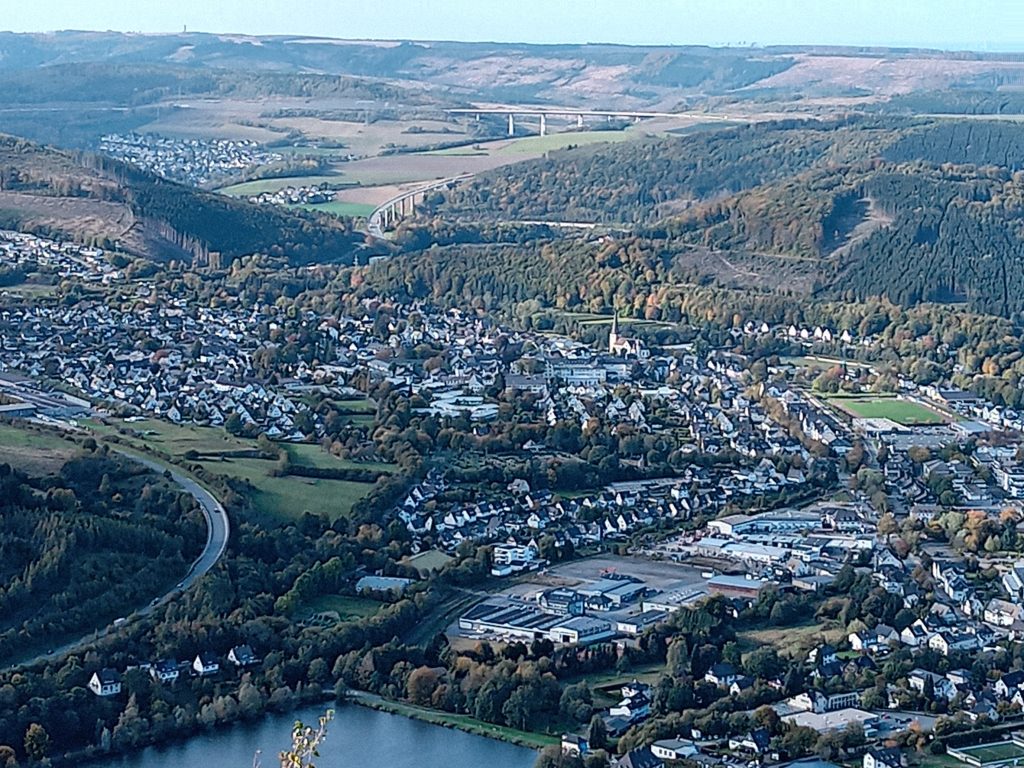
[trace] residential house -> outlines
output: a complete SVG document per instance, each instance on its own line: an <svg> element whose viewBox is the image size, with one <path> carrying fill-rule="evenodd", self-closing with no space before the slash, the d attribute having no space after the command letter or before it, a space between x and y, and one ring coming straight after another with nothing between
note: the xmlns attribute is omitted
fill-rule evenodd
<svg viewBox="0 0 1024 768"><path fill-rule="evenodd" d="M876 747L867 750L864 754L862 761L862 768L902 768L904 764L904 760L901 751L897 748L892 747L888 748L880 748Z"/></svg>
<svg viewBox="0 0 1024 768"><path fill-rule="evenodd" d="M201 651L193 661L192 668L195 674L202 676L210 676L219 673L219 662L216 654L210 651Z"/></svg>
<svg viewBox="0 0 1024 768"><path fill-rule="evenodd" d="M150 674L153 679L161 683L171 683L178 679L179 675L179 667L177 661L164 659L158 661L150 667Z"/></svg>
<svg viewBox="0 0 1024 768"><path fill-rule="evenodd" d="M741 675L733 665L726 662L721 662L713 666L705 673L704 680L717 686L727 688L733 684Z"/></svg>
<svg viewBox="0 0 1024 768"><path fill-rule="evenodd" d="M245 667L252 666L258 663L258 660L250 646L246 644L233 647L229 652L228 659L234 665L240 667Z"/></svg>
<svg viewBox="0 0 1024 768"><path fill-rule="evenodd" d="M89 689L96 695L102 697L106 697L116 695L120 693L122 688L122 684L120 674L115 670L111 668L105 668L92 675L88 684Z"/></svg>

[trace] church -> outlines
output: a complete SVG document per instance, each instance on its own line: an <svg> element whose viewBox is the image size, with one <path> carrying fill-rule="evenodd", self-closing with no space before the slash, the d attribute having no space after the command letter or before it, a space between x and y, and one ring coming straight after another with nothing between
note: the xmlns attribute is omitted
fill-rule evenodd
<svg viewBox="0 0 1024 768"><path fill-rule="evenodd" d="M620 356L634 356L640 359L645 359L649 356L649 352L641 341L637 339L630 339L619 334L618 316L617 312L613 318L611 329L609 336L608 351L611 355Z"/></svg>

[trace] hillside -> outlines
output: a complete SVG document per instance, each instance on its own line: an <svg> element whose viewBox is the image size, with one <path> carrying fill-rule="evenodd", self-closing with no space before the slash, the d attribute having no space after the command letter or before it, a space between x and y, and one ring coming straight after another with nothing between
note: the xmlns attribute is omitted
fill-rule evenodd
<svg viewBox="0 0 1024 768"><path fill-rule="evenodd" d="M927 301L966 302L976 311L1007 316L1024 310L1024 266L1016 256L1024 244L1024 178L1019 174L1024 128L1014 122L856 118L837 122L776 122L641 143L564 151L539 160L501 169L431 199L424 226L438 230L448 227L444 243L479 242L480 227L519 220L598 222L629 230L628 248L660 253L700 281L703 277L731 287L778 286L780 273L788 276L787 290L855 301L879 296L905 306ZM628 271L623 261L621 280L651 282L650 270ZM668 279L655 269L654 282Z"/></svg>
<svg viewBox="0 0 1024 768"><path fill-rule="evenodd" d="M297 264L318 261L355 262L363 238L339 220L313 213L259 206L176 184L100 156L55 150L12 137L0 136L0 226L47 234L58 234L85 242L114 247L133 255L161 259L172 258L226 265L239 256L258 252L284 257Z"/></svg>
<svg viewBox="0 0 1024 768"><path fill-rule="evenodd" d="M167 590L186 573L193 558L201 550L205 534L202 516L191 501L163 479L121 458L86 452L68 457L55 473L36 477L0 462L0 647L0 657L15 658L30 649L39 652L69 637L104 625L123 614L127 606L138 606ZM5 426L5 439L11 439L10 428Z"/></svg>
<svg viewBox="0 0 1024 768"><path fill-rule="evenodd" d="M836 115L853 109L904 114L937 113L1003 114L1024 112L1020 96L1003 89L1021 81L1024 63L1010 55L905 49L812 47L714 48L700 46L544 45L445 42L359 41L287 36L257 36L192 33L157 35L67 31L44 34L0 33L0 93L4 93L3 128L10 133L61 146L91 147L103 133L167 129L166 116L177 110L218 112L210 126L264 140L284 140L290 132L306 133L310 126L294 119L285 126L273 120L285 115L337 119L340 114L358 120L368 111L444 118L441 109L479 104L539 104L623 110L711 110L745 119L789 114ZM199 129L188 121L182 126L172 121L171 127L190 136Z"/></svg>

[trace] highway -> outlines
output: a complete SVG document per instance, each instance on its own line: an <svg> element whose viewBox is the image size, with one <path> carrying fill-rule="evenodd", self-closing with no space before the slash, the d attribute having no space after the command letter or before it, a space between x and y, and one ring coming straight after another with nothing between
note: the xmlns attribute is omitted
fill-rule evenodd
<svg viewBox="0 0 1024 768"><path fill-rule="evenodd" d="M146 605L133 609L126 608L122 616L136 618L148 615L192 586L195 582L212 569L225 551L230 532L230 526L227 514L221 503L208 491L191 478L172 467L163 465L157 461L119 450L123 456L142 465L161 475L166 471L170 472L171 479L185 491L195 498L203 512L207 527L207 540L203 551L190 567L187 573L175 587ZM57 658L110 634L120 627L120 623L113 623L102 629L91 633L32 658L1 668L6 669L33 664L49 658Z"/></svg>
<svg viewBox="0 0 1024 768"><path fill-rule="evenodd" d="M472 174L464 174L447 178L428 183L406 191L392 198L377 206L367 219L367 231L374 237L383 239L385 237L383 223L383 215L386 210L400 206L406 200L410 200L414 204L415 198L434 190L472 178Z"/></svg>

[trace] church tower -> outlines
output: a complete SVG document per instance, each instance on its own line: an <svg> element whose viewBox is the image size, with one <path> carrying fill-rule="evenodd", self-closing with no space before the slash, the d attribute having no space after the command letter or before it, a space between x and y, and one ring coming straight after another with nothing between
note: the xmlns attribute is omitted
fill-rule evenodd
<svg viewBox="0 0 1024 768"><path fill-rule="evenodd" d="M609 336L608 347L609 354L617 354L620 346L620 340L618 326L618 312L615 311Z"/></svg>

